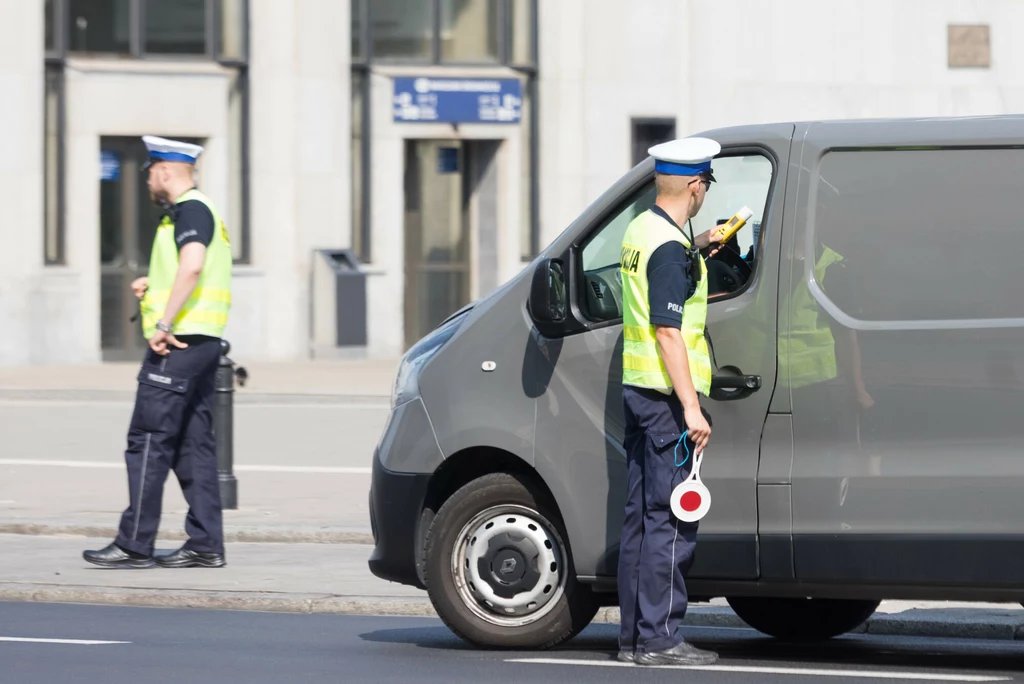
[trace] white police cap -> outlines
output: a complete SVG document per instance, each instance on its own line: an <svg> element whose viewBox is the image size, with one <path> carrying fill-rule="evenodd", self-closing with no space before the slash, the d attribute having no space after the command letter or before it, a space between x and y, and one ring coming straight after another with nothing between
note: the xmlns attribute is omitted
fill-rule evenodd
<svg viewBox="0 0 1024 684"><path fill-rule="evenodd" d="M194 164L204 148L202 146L155 136L145 135L142 139L149 153L149 159L141 168L146 169L153 163L159 161L170 161Z"/></svg>
<svg viewBox="0 0 1024 684"><path fill-rule="evenodd" d="M659 173L669 175L691 176L704 175L711 180L715 180L712 174L711 160L721 152L721 145L717 142L708 138L690 137L667 142L651 147L648 151L655 159L655 170Z"/></svg>

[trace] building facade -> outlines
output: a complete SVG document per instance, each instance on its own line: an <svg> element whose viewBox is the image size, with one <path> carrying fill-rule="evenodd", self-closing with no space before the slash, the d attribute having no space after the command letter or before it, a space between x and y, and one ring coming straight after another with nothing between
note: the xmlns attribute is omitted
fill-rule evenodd
<svg viewBox="0 0 1024 684"><path fill-rule="evenodd" d="M140 359L143 343L128 283L144 272L159 215L145 189L143 134L193 140L204 145L197 182L218 204L228 225L236 260L232 317L226 334L238 359L295 359L344 355L396 356L458 307L492 291L516 273L613 181L644 157L650 144L724 125L796 119L1000 114L1024 107L1024 57L1009 29L1024 19L1024 6L1012 0L865 0L823 3L815 0L138 0L27 0L0 3L0 129L0 201L5 208L5 249L0 251L0 365L71 364Z"/></svg>

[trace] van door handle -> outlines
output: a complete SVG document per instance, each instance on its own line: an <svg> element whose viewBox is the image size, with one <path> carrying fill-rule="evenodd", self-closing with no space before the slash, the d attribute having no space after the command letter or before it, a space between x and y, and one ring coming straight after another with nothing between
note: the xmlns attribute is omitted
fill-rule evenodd
<svg viewBox="0 0 1024 684"><path fill-rule="evenodd" d="M711 385L712 389L737 390L748 390L755 391L760 389L762 383L760 375L742 375L738 376L722 375L713 376Z"/></svg>
<svg viewBox="0 0 1024 684"><path fill-rule="evenodd" d="M736 374L713 375L711 385L710 398L719 401L731 401L746 398L761 388L762 384L762 379L760 375L744 375L737 368L724 366L723 370L731 371Z"/></svg>

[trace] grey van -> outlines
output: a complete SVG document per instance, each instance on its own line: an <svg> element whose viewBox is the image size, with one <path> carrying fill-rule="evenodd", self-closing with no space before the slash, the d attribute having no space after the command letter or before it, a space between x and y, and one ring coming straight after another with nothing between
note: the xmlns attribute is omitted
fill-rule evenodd
<svg viewBox="0 0 1024 684"><path fill-rule="evenodd" d="M725 597L742 620L768 635L790 639L824 639L852 630L868 618L882 599L1023 600L1024 596L1024 224L1024 117L806 122L728 128L701 133L722 143L713 185L693 228L699 234L747 205L755 215L710 264L709 320L715 372L712 396L701 401L714 419L702 476L714 499L700 526L696 559L686 581L694 601ZM653 160L648 158L611 187L516 277L497 292L453 314L406 353L396 380L393 409L374 456L370 506L375 548L368 564L377 577L426 589L438 613L456 634L481 647L545 648L560 643L583 629L601 606L616 605L616 564L627 472L622 444L620 243L627 224L653 201Z"/></svg>

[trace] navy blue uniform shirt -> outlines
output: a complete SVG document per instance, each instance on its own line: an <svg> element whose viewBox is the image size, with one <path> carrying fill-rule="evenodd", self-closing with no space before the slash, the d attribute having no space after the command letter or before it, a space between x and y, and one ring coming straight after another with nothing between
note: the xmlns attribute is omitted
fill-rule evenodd
<svg viewBox="0 0 1024 684"><path fill-rule="evenodd" d="M175 226L175 242L179 252L187 243L198 242L207 247L212 241L215 229L213 215L209 209L203 202L196 200L189 200L173 206L171 217Z"/></svg>
<svg viewBox="0 0 1024 684"><path fill-rule="evenodd" d="M652 324L679 327L681 326L685 301L693 294L690 279L691 262L688 257L686 248L680 243L672 241L664 244L654 251L649 260L647 268L650 320ZM654 205L649 210L667 221L682 233L682 229L676 223L661 207Z"/></svg>

